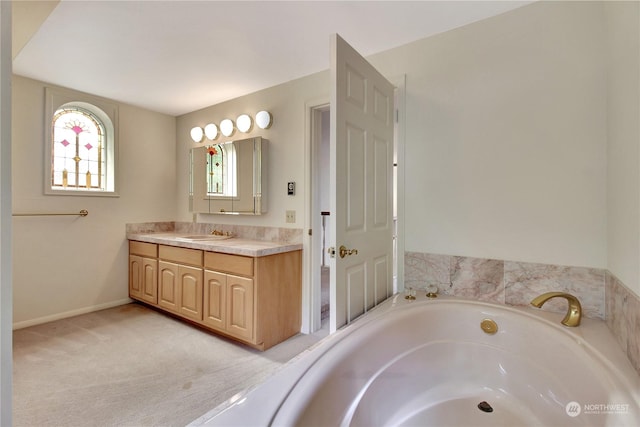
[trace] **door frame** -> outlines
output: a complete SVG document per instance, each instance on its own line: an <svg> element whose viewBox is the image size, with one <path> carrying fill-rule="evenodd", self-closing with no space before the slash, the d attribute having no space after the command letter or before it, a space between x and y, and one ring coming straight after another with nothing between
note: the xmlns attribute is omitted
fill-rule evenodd
<svg viewBox="0 0 640 427"><path fill-rule="evenodd" d="M0 425L12 425L12 404L13 360L12 356L13 328L13 294L12 245L13 234L12 225L11 137L12 133L11 122L12 113L11 109L12 89L11 85L12 77L12 57L11 53L12 31L12 2L1 1L0 6L0 65L0 101L2 105L0 119L0 193L1 197L0 206L0 355Z"/></svg>
<svg viewBox="0 0 640 427"><path fill-rule="evenodd" d="M395 292L404 292L405 228L405 151L406 117L406 75L402 74L388 79L395 87L395 108L394 147L394 157L396 166L395 189L395 205L396 215L395 244L395 260L396 268L394 278L394 288Z"/></svg>
<svg viewBox="0 0 640 427"><path fill-rule="evenodd" d="M319 236L321 232L321 221L313 214L319 204L319 175L316 169L315 164L320 148L321 123L320 116L322 112L330 108L329 95L305 102L305 180L307 184L305 190L305 208L307 212L305 216L303 263L302 321L301 333L311 333L321 329L321 311L320 306L321 302L320 263L322 249L320 244L314 245L314 236ZM314 271L319 273L314 275Z"/></svg>
<svg viewBox="0 0 640 427"><path fill-rule="evenodd" d="M304 201L306 213L304 220L303 247L303 281L302 304L302 322L301 333L313 333L321 328L321 303L320 272L321 245L314 245L313 236L320 236L322 229L318 216L314 216L314 210L319 203L318 196L319 177L315 167L316 158L319 152L319 140L320 130L318 115L329 108L329 95L305 102L305 180L306 184ZM395 86L394 149L394 161L397 165L395 182L396 224L394 291L401 293L404 289L404 256L405 236L404 227L405 213L404 209L405 193L405 125L406 76L404 74L387 79Z"/></svg>

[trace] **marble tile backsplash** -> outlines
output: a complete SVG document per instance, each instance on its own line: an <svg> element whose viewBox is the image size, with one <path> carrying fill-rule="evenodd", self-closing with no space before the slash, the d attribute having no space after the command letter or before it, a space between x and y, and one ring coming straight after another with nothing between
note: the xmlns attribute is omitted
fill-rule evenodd
<svg viewBox="0 0 640 427"><path fill-rule="evenodd" d="M614 275L607 271L605 283L606 305L606 323L614 335L634 367L640 374L640 299L619 280Z"/></svg>
<svg viewBox="0 0 640 427"><path fill-rule="evenodd" d="M532 299L546 291L562 291L571 293L580 299L585 317L605 319L604 296L604 270L590 268L561 266L456 256L407 252L405 256L405 287L409 286L415 289L424 289L428 285L436 284L442 294L515 306L529 306ZM561 313L566 312L566 302L561 300L549 300L542 309Z"/></svg>
<svg viewBox="0 0 640 427"><path fill-rule="evenodd" d="M292 243L302 243L303 232L302 229L238 225L205 223L183 222L158 222L154 223L139 223L126 225L126 233L139 233L172 232L190 234L207 234L215 229L225 233L229 232L238 238L244 239Z"/></svg>
<svg viewBox="0 0 640 427"><path fill-rule="evenodd" d="M173 232L175 229L175 222L148 222L146 223L138 223L126 224L126 233L150 233L169 232Z"/></svg>
<svg viewBox="0 0 640 427"><path fill-rule="evenodd" d="M566 292L578 297L581 303L584 317L605 319L604 289L605 270L593 268L564 266L505 261L505 304L519 306L529 306L530 301L540 294L551 291L557 291ZM567 309L567 302L561 299L553 299L544 304L543 309L561 313L565 313Z"/></svg>
<svg viewBox="0 0 640 427"><path fill-rule="evenodd" d="M437 285L442 294L515 306L529 306L532 299L545 292L554 291L561 291L573 294L580 300L585 317L605 320L608 326L618 341L636 370L640 373L640 298L631 291L607 270L594 268L563 266L466 257L412 252L405 252L405 288L410 287L421 291L429 285ZM568 304L559 298L546 302L542 309L565 314Z"/></svg>

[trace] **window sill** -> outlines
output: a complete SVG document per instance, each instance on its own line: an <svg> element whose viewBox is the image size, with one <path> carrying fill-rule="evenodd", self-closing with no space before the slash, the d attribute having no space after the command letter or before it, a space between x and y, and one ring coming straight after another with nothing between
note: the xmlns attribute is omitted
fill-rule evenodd
<svg viewBox="0 0 640 427"><path fill-rule="evenodd" d="M120 197L118 193L113 191L97 191L75 190L58 190L48 189L44 191L45 195L64 196L72 196L95 197L112 197L116 198Z"/></svg>

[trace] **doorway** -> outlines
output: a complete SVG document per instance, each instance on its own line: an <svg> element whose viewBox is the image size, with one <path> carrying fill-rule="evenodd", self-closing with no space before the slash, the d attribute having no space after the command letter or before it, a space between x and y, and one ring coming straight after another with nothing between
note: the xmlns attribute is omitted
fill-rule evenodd
<svg viewBox="0 0 640 427"><path fill-rule="evenodd" d="M312 278L311 282L313 307L312 312L312 331L329 328L330 304L330 269L327 252L329 239L328 234L331 219L330 204L330 172L329 168L330 138L330 108L328 103L310 107L311 139L311 165L312 187L311 193L312 231L312 259L311 264Z"/></svg>

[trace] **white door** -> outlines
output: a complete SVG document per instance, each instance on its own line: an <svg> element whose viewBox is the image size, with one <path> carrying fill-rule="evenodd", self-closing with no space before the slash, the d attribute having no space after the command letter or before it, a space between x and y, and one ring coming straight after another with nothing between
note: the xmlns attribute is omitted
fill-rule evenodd
<svg viewBox="0 0 640 427"><path fill-rule="evenodd" d="M335 248L335 254L331 259L331 269L330 333L348 323L391 295L393 291L392 277L393 265L392 234L393 223L392 200L393 160L393 86L373 67L341 38L334 34L331 39L330 158L330 206L335 216L331 223L329 233L330 245Z"/></svg>

